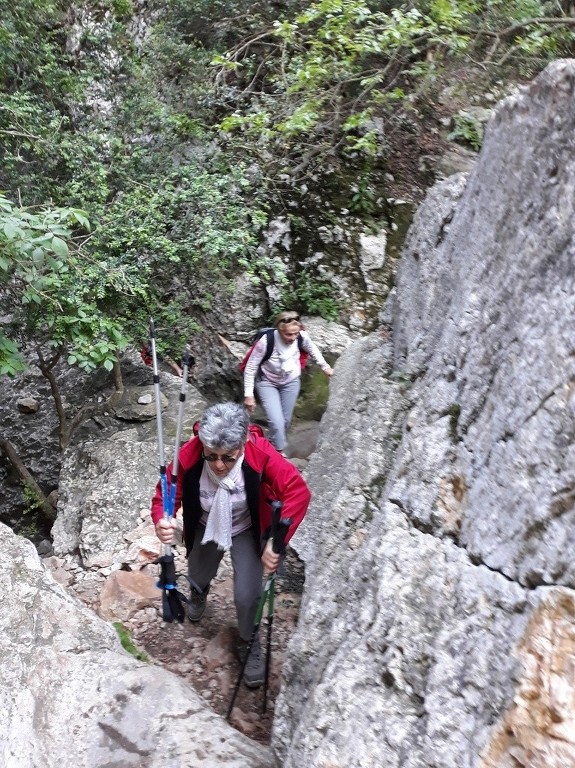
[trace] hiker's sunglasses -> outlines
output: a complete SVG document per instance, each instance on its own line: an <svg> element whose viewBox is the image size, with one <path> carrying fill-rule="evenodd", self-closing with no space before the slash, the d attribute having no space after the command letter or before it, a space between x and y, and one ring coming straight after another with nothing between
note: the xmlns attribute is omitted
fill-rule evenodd
<svg viewBox="0 0 575 768"><path fill-rule="evenodd" d="M232 465L238 460L239 456L233 457L226 455L222 456L218 456L214 454L206 455L202 450L202 458L209 463L213 463L219 460L228 465Z"/></svg>
<svg viewBox="0 0 575 768"><path fill-rule="evenodd" d="M294 316L282 319L278 322L281 324L287 324L295 321L299 321L300 319L300 315L296 315Z"/></svg>

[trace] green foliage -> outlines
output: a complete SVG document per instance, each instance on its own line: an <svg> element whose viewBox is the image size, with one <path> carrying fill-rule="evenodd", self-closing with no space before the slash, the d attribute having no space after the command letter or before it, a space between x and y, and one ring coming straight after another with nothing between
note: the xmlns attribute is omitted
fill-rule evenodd
<svg viewBox="0 0 575 768"><path fill-rule="evenodd" d="M129 632L121 622L113 622L113 625L118 635L121 644L124 649L138 660L148 662L149 658L147 654L137 648L133 641Z"/></svg>
<svg viewBox="0 0 575 768"><path fill-rule="evenodd" d="M454 129L448 134L448 139L467 144L475 151L479 151L483 138L483 128L479 120L471 114L462 110L459 113L453 116Z"/></svg>
<svg viewBox="0 0 575 768"><path fill-rule="evenodd" d="M302 135L327 148L341 139L344 151L374 156L379 148L372 125L375 104L385 113L403 91L397 87L398 76L408 77L412 60L423 54L430 45L443 45L451 49L462 46L462 37L456 29L447 25L445 11L441 23L416 8L394 8L388 13L372 10L361 0L322 0L313 4L293 19L275 23L268 45L275 45L277 70L270 71L265 89L270 95L269 100L258 91L247 114L236 114L220 123L223 130L240 127L245 131L260 132L262 114L268 115L267 130L271 141L279 137L289 140ZM235 63L235 74L244 81L252 77L252 68L242 59L240 64L236 51L230 51L225 59L227 67ZM275 105L273 113L266 106L268 100ZM213 62L219 67L223 60L221 56ZM269 114L274 114L274 121L270 125Z"/></svg>
<svg viewBox="0 0 575 768"><path fill-rule="evenodd" d="M429 91L428 84L436 85L445 65L475 66L480 61L486 73L535 56L540 57L539 68L552 57L573 51L572 28L561 26L562 11L559 4L532 0L490 0L486 3L475 0L422 0L418 2L373 4L362 0L319 0L274 23L273 27L251 37L213 60L217 83L235 81L235 90L227 93L231 107L219 127L244 146L251 144L261 157L263 146L269 150L270 172L284 173L287 167L320 172L321 163L332 165L338 155L348 164L358 158L360 167L387 150L380 132L374 131L374 116L379 117L390 131L404 112L415 108ZM476 146L480 134L461 118L455 135Z"/></svg>
<svg viewBox="0 0 575 768"><path fill-rule="evenodd" d="M328 278L323 278L307 269L303 269L297 273L293 290L287 292L282 302L287 306L293 306L294 302L293 297L297 298L297 303L305 313L320 316L327 320L336 320L339 316L339 305L333 294L333 286Z"/></svg>
<svg viewBox="0 0 575 768"><path fill-rule="evenodd" d="M119 20L130 18L134 13L134 5L132 0L112 0L112 8L115 18Z"/></svg>
<svg viewBox="0 0 575 768"><path fill-rule="evenodd" d="M25 504L23 511L23 515L29 515L37 511L41 508L44 499L40 498L35 491L23 482L22 483L22 492ZM34 538L34 536L37 532L34 522L28 524L27 529L27 534L28 538Z"/></svg>
<svg viewBox="0 0 575 768"><path fill-rule="evenodd" d="M14 376L27 368L17 344L12 340L0 332L0 375Z"/></svg>
<svg viewBox="0 0 575 768"><path fill-rule="evenodd" d="M378 196L376 190L372 185L368 166L363 173L358 177L356 182L352 183L349 205L350 212L367 217L372 215L377 210L377 200Z"/></svg>
<svg viewBox="0 0 575 768"><path fill-rule="evenodd" d="M26 1L7 12L6 27L12 46L0 51L0 82L5 87L0 103L0 135L3 141L3 161L0 171L0 184L15 198L24 200L27 211L51 199L55 209L85 209L93 230L67 255L56 240L51 272L41 277L51 285L52 303L59 309L40 324L41 312L27 318L26 333L39 332L58 348L66 343L68 362L88 369L99 362L111 367L111 349L145 338L150 313L160 325L171 328L170 339L187 340L198 326L189 313L193 306L207 308L212 298L198 291L199 278L223 289L231 273L249 263L255 276L260 269L254 258L258 233L268 217L244 162L231 165L212 146L209 150L191 149L197 141L207 147L209 139L204 120L209 114L200 103L207 98L209 79L204 73L208 55L190 45L169 18L153 27L137 57L127 42L125 28L117 20L126 20L133 12L131 0L106 0L83 31L83 57L73 60L66 51L64 4L46 4L45 11ZM12 338L0 338L1 371L12 373L19 369ZM116 104L112 114L79 106L94 101L94 84L99 98ZM38 300L29 282L22 303ZM30 66L19 70L19 61L29 50ZM58 258L65 262L66 273L56 264ZM21 4L29 18L19 12Z"/></svg>
<svg viewBox="0 0 575 768"><path fill-rule="evenodd" d="M65 22L68 5L64 0L44 0L40 4L35 0L20 0L16 2L3 4L2 13L2 25L0 29L0 79L6 91L15 91L25 83L36 92L40 92L49 97L51 88L57 93L67 89L71 76L62 65L66 58L62 45L65 41L59 35Z"/></svg>
<svg viewBox="0 0 575 768"><path fill-rule="evenodd" d="M84 211L73 208L52 208L26 209L17 206L4 196L0 194L0 291L7 306L11 306L11 325L21 338L41 341L53 350L68 350L68 362L88 371L102 365L110 371L119 351L128 343L122 332L122 318L114 313L115 297L124 293L138 293L141 289L136 281L130 282L126 274L95 261L83 251L72 236L77 227L89 229L89 222ZM10 374L21 370L22 362L14 332L12 337L0 335L0 372Z"/></svg>
<svg viewBox="0 0 575 768"><path fill-rule="evenodd" d="M192 3L187 0L163 0L160 4L164 13L165 25L171 38L180 36L185 40L205 49L224 50L251 36L257 31L268 26L277 19L285 15L289 9L292 13L306 5L306 0L292 0L288 3L270 3L263 0L196 0Z"/></svg>

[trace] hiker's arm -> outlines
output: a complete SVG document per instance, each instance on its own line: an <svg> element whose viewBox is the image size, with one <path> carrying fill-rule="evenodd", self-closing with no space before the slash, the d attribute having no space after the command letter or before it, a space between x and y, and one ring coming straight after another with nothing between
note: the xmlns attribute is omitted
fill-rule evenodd
<svg viewBox="0 0 575 768"><path fill-rule="evenodd" d="M333 373L333 369L325 359L316 344L311 339L308 333L303 330L301 333L303 349L309 353L311 357L322 370L327 375L331 377Z"/></svg>
<svg viewBox="0 0 575 768"><path fill-rule="evenodd" d="M164 362L170 367L177 376L182 377L183 371L179 364L174 361L168 354L164 358Z"/></svg>
<svg viewBox="0 0 575 768"><path fill-rule="evenodd" d="M256 343L250 356L246 364L244 372L244 403L248 408L246 400L250 399L254 401L255 406L254 393L254 389L255 379L266 351L267 343L265 335Z"/></svg>

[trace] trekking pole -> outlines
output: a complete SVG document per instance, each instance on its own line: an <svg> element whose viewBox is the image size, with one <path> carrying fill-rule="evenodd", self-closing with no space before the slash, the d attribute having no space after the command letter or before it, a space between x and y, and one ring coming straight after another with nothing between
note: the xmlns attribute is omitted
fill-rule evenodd
<svg viewBox="0 0 575 768"><path fill-rule="evenodd" d="M181 435L186 394L187 376L189 364L189 347L186 347L183 357L183 369L182 384L180 392L175 445L170 485L168 486L164 449L159 375L155 339L155 327L152 317L149 324L155 396L160 479L164 518L170 520L174 514ZM185 617L185 612L182 603L183 596L177 589L174 556L171 545L163 545L163 553L157 562L160 566L160 576L157 586L163 590L162 599L162 609L163 620L167 622L177 621L181 623Z"/></svg>
<svg viewBox="0 0 575 768"><path fill-rule="evenodd" d="M268 620L270 604L273 612L273 595L276 571L273 571L267 575L256 611L253 630L242 663L226 715L226 721L230 718L251 650L255 641L260 627L266 602L268 602ZM283 553L285 537L292 521L290 517L279 521L279 512L283 502L272 502L272 547L274 552ZM269 646L266 650L266 670L265 674L266 688L269 673L267 665L270 657L270 649ZM271 642L271 634L268 626L268 642ZM267 697L266 689L264 692Z"/></svg>
<svg viewBox="0 0 575 768"><path fill-rule="evenodd" d="M267 710L267 697L269 682L269 675L271 663L271 649L272 629L274 614L275 584L275 579L277 571L273 572L268 598L267 625L267 639L266 648L265 671L263 694L262 714L265 714ZM285 538L288 530L292 522L291 518L280 519L281 510L283 503L279 501L271 501L272 513L273 551L281 554L285 554Z"/></svg>

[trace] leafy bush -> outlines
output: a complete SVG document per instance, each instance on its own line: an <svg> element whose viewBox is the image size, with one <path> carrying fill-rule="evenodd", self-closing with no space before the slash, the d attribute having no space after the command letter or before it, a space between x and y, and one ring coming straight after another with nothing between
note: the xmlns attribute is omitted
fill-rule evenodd
<svg viewBox="0 0 575 768"><path fill-rule="evenodd" d="M298 304L306 314L317 315L327 320L336 320L339 316L339 305L333 294L333 287L327 279L322 279L320 275L313 274L305 268L297 273L293 290L284 297L284 305L293 307L293 296L295 295Z"/></svg>
<svg viewBox="0 0 575 768"><path fill-rule="evenodd" d="M453 116L454 129L448 135L447 139L461 142L470 146L473 150L478 151L481 147L483 136L483 127L478 119L464 110Z"/></svg>

